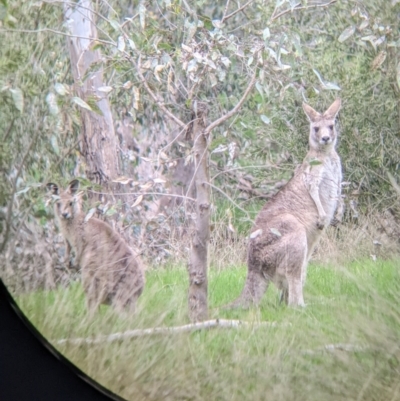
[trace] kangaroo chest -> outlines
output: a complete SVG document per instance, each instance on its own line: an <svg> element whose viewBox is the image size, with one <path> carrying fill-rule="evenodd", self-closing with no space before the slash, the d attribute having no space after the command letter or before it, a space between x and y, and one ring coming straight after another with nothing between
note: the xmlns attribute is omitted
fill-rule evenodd
<svg viewBox="0 0 400 401"><path fill-rule="evenodd" d="M332 217L336 209L340 194L341 172L341 165L339 157L333 159L329 159L325 161L324 166L321 177L319 188L319 194L321 202L327 215Z"/></svg>

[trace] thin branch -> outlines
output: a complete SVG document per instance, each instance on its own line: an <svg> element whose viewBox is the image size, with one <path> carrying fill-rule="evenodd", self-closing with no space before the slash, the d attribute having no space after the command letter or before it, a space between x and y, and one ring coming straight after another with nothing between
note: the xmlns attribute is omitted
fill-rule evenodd
<svg viewBox="0 0 400 401"><path fill-rule="evenodd" d="M192 122L189 122L188 125L185 125L185 126L172 140L159 150L157 158L157 163L158 167L160 165L160 161L161 153L162 152L171 146L172 146L172 144L179 140L182 134L186 131L187 131L187 126Z"/></svg>
<svg viewBox="0 0 400 401"><path fill-rule="evenodd" d="M0 34L3 33L39 33L48 32L72 38L77 38L95 41L99 43L110 45L114 47L117 47L116 43L114 42L104 40L96 38L96 39L88 37L84 37L82 36L69 34L65 32L60 31L49 28L44 28L42 29L33 30L21 29L0 29Z"/></svg>
<svg viewBox="0 0 400 401"><path fill-rule="evenodd" d="M242 97L233 109L232 109L224 115L213 122L205 128L204 135L208 136L214 128L221 124L231 117L236 114L241 107L254 86L256 82L257 67L256 69L255 67L254 72L252 78Z"/></svg>
<svg viewBox="0 0 400 401"><path fill-rule="evenodd" d="M194 202L196 201L196 199L183 195L175 194L160 192L124 192L120 193L116 192L113 192L113 195L117 196L124 195L141 196L139 195L148 196L161 196L178 198ZM91 190L89 191L94 194L107 195L107 193L99 191ZM114 181L112 182L117 182L118 184L118 181Z"/></svg>
<svg viewBox="0 0 400 401"><path fill-rule="evenodd" d="M7 139L11 132L14 125L15 119L15 117L13 117L8 129L7 128L7 132L6 132L4 137L2 141L4 142L2 143L6 142Z"/></svg>
<svg viewBox="0 0 400 401"><path fill-rule="evenodd" d="M272 15L270 21L271 22L275 21L276 20L282 16L288 13L292 13L295 11L304 10L313 8L317 8L326 7L337 2L337 0L332 0L327 3L322 4L318 4L307 6L302 6L298 7L299 4L300 6L300 3L293 8L287 9L276 15Z"/></svg>
<svg viewBox="0 0 400 401"><path fill-rule="evenodd" d="M139 16L139 13L135 14L134 16L125 18L125 21L121 24L121 28L124 28L124 26L131 22Z"/></svg>
<svg viewBox="0 0 400 401"><path fill-rule="evenodd" d="M151 97L159 108L171 119L179 126L182 128L186 128L188 124L186 124L178 118L170 111L166 108L164 102L161 101L153 91L152 91L147 82L141 71L141 57L139 54L138 62L135 66L137 70L139 77L143 84L147 92ZM135 64L133 60L131 60L134 64Z"/></svg>
<svg viewBox="0 0 400 401"><path fill-rule="evenodd" d="M107 335L99 336L92 338L77 338L54 340L53 343L59 345L67 343L76 345L89 344L95 344L110 343L118 341L130 339L132 338L153 335L162 335L175 334L213 328L230 328L249 327L253 328L264 327L277 327L277 322L260 322L256 323L237 320L214 319L209 321L198 322L181 326L169 327L160 327L145 329L138 329Z"/></svg>
<svg viewBox="0 0 400 401"><path fill-rule="evenodd" d="M196 21L198 21L198 17L194 7L189 5L186 1L187 0L182 0L182 4L183 3L187 13L192 16L192 18Z"/></svg>
<svg viewBox="0 0 400 401"><path fill-rule="evenodd" d="M222 23L225 20L228 9L229 8L230 0L227 0L224 11L223 16L221 20Z"/></svg>
<svg viewBox="0 0 400 401"><path fill-rule="evenodd" d="M224 15L221 21L221 23L225 22L228 19L232 17L241 11L254 1L255 0L249 0L249 1L239 8L230 14L229 15L225 15L225 13L227 10L225 9ZM229 2L228 3L229 5Z"/></svg>

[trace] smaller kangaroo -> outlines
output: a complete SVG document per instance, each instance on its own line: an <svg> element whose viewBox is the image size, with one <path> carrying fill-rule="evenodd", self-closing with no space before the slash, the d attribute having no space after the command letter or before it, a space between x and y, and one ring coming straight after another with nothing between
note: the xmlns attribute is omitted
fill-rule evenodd
<svg viewBox="0 0 400 401"><path fill-rule="evenodd" d="M48 183L47 186L53 194L57 196L54 206L55 215L59 223L60 229L67 243L67 255L73 249L75 253L77 263L81 269L82 281L87 300L88 309L91 314L102 304L111 304L117 312L134 312L137 299L141 295L145 282L145 276L143 267L139 258L126 243L123 238L106 223L96 218L87 219L81 209L81 196L77 192L79 188L79 180L72 180L66 190L59 191L58 184Z"/></svg>
<svg viewBox="0 0 400 401"><path fill-rule="evenodd" d="M264 207L257 216L249 238L247 261L248 271L244 288L238 299L227 307L247 307L251 304L258 304L268 287L270 281L273 281L282 292L281 299L291 306L305 306L303 298L303 288L306 277L307 263L323 230L332 220L336 211L336 219L340 221L343 213L343 205L341 197L341 183L342 179L341 162L335 148L337 137L335 126L335 119L341 105L340 99L336 99L322 115L303 102L303 108L310 122L309 150L301 166L296 169L292 178Z"/></svg>

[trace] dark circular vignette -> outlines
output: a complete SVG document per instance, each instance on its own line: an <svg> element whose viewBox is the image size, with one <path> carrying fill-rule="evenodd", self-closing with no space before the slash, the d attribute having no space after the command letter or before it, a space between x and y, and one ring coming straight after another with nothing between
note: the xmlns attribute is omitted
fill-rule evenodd
<svg viewBox="0 0 400 401"><path fill-rule="evenodd" d="M89 377L60 353L43 337L22 312L10 294L2 280L0 279L0 393L0 399L7 401L47 401L51 400L64 401L84 401L126 401L110 391Z"/></svg>

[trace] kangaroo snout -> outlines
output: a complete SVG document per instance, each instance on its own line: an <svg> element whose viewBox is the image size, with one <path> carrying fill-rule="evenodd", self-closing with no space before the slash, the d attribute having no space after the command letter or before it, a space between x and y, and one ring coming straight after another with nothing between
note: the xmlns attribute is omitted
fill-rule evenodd
<svg viewBox="0 0 400 401"><path fill-rule="evenodd" d="M324 144L328 144L330 141L331 140L330 136L325 136L321 138L321 140Z"/></svg>
<svg viewBox="0 0 400 401"><path fill-rule="evenodd" d="M61 214L64 219L69 219L70 217L70 216L69 212L64 212Z"/></svg>

